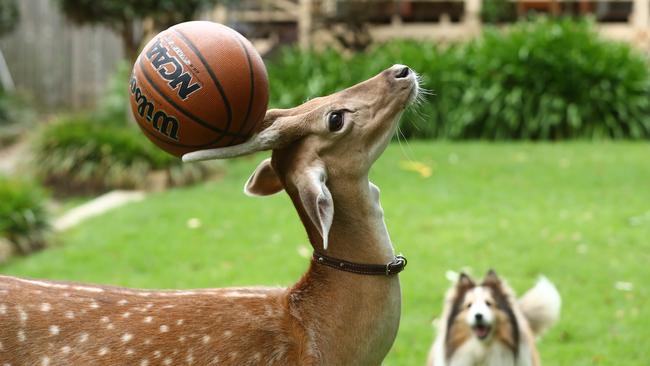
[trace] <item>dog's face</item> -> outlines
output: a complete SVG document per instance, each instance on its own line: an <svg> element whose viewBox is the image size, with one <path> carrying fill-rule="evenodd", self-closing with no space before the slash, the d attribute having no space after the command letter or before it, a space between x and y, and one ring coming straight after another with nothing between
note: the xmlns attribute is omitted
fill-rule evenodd
<svg viewBox="0 0 650 366"><path fill-rule="evenodd" d="M486 341L490 339L496 326L496 313L498 310L495 306L495 301L490 288L482 286L477 286L466 292L463 303L464 313L463 318L474 334L479 340Z"/></svg>
<svg viewBox="0 0 650 366"><path fill-rule="evenodd" d="M456 284L447 295L448 316L446 320L447 331L445 341L446 354L448 359L467 341L475 339L487 347L496 342L502 343L511 349L516 355L520 338L518 322L513 310L513 300L511 290L496 274L493 270L489 270L481 284L477 284L467 275L462 272Z"/></svg>

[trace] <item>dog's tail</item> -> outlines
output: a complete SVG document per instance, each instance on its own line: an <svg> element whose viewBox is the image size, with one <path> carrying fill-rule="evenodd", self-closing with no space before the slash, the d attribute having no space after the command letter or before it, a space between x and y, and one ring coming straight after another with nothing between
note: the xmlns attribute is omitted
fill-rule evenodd
<svg viewBox="0 0 650 366"><path fill-rule="evenodd" d="M527 320L534 334L538 336L547 330L556 323L560 316L561 300L560 294L554 285L546 277L542 276L538 281L535 286L526 292L519 300L519 306L524 316Z"/></svg>

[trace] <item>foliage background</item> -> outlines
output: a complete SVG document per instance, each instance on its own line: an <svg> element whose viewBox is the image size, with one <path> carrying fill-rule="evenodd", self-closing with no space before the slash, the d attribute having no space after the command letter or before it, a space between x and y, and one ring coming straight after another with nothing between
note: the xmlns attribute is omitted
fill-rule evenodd
<svg viewBox="0 0 650 366"><path fill-rule="evenodd" d="M272 106L287 107L299 104L311 97L328 94L352 83L366 79L394 63L408 64L423 76L424 85L435 93L405 119L413 122L403 125L404 136L422 138L511 140L555 140L579 138L620 138L643 139L650 137L650 71L646 57L625 44L604 40L597 36L590 21L558 20L539 18L533 21L518 23L506 32L495 29L487 30L477 40L444 48L430 43L398 41L380 45L364 53L348 55L332 49L321 52L302 52L297 49L284 50L268 63L271 85Z"/></svg>

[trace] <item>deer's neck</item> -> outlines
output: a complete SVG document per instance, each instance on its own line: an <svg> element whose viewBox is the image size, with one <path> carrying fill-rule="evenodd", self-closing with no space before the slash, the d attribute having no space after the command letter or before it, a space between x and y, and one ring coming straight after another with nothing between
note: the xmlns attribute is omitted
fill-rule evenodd
<svg viewBox="0 0 650 366"><path fill-rule="evenodd" d="M294 315L304 326L308 336L313 340L313 347L325 364L379 365L392 345L399 325L401 297L398 277L359 275L312 263L307 273L289 292L289 303ZM365 178L356 182L343 182L346 184L327 183L333 197L335 214L329 236L329 247L325 253L329 256L353 262L380 264L387 263L393 259L393 248L384 222L383 213L379 201L379 190ZM298 203L297 207L314 248L322 251L321 236L306 216Z"/></svg>

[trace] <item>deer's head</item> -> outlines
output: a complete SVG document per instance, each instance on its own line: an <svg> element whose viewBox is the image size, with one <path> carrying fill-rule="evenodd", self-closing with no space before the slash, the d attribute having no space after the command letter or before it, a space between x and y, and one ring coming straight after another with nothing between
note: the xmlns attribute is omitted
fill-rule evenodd
<svg viewBox="0 0 650 366"><path fill-rule="evenodd" d="M234 146L193 152L183 156L183 161L191 161L229 158L266 150L273 150L272 158L264 160L257 168L246 184L245 191L248 195L263 196L273 194L285 189L293 197L299 197L302 208L323 238L323 248L327 250L327 239L334 213L334 203L327 184L333 181L352 181L366 178L371 166L388 144L396 128L402 111L417 96L419 88L416 74L405 65L395 65L370 79L331 95L313 99L295 108L269 110L266 114L261 131L247 142Z"/></svg>

